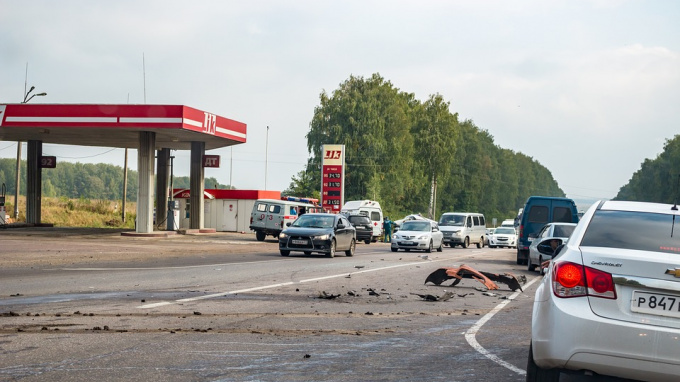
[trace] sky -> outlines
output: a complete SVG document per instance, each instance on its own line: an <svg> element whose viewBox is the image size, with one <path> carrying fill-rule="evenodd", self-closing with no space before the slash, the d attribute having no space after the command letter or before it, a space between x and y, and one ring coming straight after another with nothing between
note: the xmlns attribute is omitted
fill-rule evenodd
<svg viewBox="0 0 680 382"><path fill-rule="evenodd" d="M247 124L247 143L205 152L222 156L220 169L205 169L205 175L240 189L285 190L294 175L303 170L308 156L306 135L322 92L330 94L351 76L368 77L376 73L423 102L436 93L450 103L450 111L490 133L498 146L528 155L548 168L568 198L612 199L646 159L654 159L662 152L665 141L680 133L680 2L671 0L523 1L382 1L362 0L330 1L128 0L106 1L0 0L0 103L21 103L27 86L48 95L31 99L31 103L183 104ZM57 161L124 165L124 149L43 144L43 155L57 155ZM188 177L190 151L175 151L174 175ZM0 141L0 158L16 158L17 142ZM129 166L136 171L136 150L131 150Z"/></svg>

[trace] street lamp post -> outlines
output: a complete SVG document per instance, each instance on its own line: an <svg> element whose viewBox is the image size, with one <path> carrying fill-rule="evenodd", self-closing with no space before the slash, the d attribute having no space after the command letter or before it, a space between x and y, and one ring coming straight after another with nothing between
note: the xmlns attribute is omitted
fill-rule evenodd
<svg viewBox="0 0 680 382"><path fill-rule="evenodd" d="M18 200L19 196L20 182L20 167L22 148L22 142L18 140L17 145L16 175L14 206L14 214L15 222L17 222L19 217ZM36 88L33 85L24 95L22 103L28 103L33 97L38 96L45 96L48 94L44 92L42 93L34 94L29 97L29 94Z"/></svg>

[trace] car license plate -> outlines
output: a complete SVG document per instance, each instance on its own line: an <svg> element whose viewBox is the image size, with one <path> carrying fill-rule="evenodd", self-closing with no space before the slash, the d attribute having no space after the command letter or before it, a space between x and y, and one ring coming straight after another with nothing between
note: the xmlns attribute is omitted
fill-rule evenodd
<svg viewBox="0 0 680 382"><path fill-rule="evenodd" d="M400 243L403 245L413 245L413 242L409 241L404 241Z"/></svg>
<svg viewBox="0 0 680 382"><path fill-rule="evenodd" d="M308 241L306 240L298 240L295 239L291 240L292 244L304 245L308 243Z"/></svg>
<svg viewBox="0 0 680 382"><path fill-rule="evenodd" d="M634 291L631 303L631 311L648 314L680 318L680 296L655 293L651 293L638 291Z"/></svg>

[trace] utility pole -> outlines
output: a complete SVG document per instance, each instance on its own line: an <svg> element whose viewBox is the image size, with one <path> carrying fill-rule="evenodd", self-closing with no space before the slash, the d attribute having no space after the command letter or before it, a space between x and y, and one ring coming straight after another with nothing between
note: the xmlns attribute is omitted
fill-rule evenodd
<svg viewBox="0 0 680 382"><path fill-rule="evenodd" d="M268 142L269 126L267 126L266 135L266 144L265 167L265 185L264 189L267 190L267 177L268 157Z"/></svg>
<svg viewBox="0 0 680 382"><path fill-rule="evenodd" d="M22 150L22 142L18 140L17 145L16 175L15 189L14 208L14 212L15 222L17 222L19 217L18 201L19 197L20 183L20 173ZM24 104L29 102L33 97L38 96L45 96L48 94L46 92L30 95L32 96L28 97L31 92L36 88L33 85L27 92L27 80L28 62L26 63L25 80L25 86L23 99L22 103Z"/></svg>

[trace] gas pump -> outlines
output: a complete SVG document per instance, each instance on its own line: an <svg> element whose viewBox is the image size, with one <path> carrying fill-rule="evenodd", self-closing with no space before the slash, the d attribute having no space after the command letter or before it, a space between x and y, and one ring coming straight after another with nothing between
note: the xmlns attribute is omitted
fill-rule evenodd
<svg viewBox="0 0 680 382"><path fill-rule="evenodd" d="M5 225L6 223L6 219L5 200L6 188L4 183L3 183L0 190L0 225Z"/></svg>
<svg viewBox="0 0 680 382"><path fill-rule="evenodd" d="M167 217L167 230L172 231L179 230L179 201L175 200L168 200Z"/></svg>

